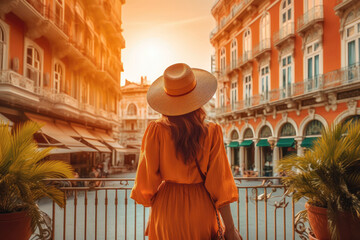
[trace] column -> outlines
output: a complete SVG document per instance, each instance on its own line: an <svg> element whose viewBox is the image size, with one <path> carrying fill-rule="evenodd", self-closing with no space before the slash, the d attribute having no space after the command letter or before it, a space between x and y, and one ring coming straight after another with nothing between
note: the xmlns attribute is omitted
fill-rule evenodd
<svg viewBox="0 0 360 240"><path fill-rule="evenodd" d="M298 156L303 156L304 154L303 148L301 146L302 140L304 139L300 138L295 138L296 141L297 153Z"/></svg>
<svg viewBox="0 0 360 240"><path fill-rule="evenodd" d="M278 165L279 157L279 147L277 147L275 146L273 150L273 174L274 176L278 176L277 165Z"/></svg>
<svg viewBox="0 0 360 240"><path fill-rule="evenodd" d="M245 158L244 147L240 147L240 156L239 154L240 169L241 175L243 175L245 167Z"/></svg>
<svg viewBox="0 0 360 240"><path fill-rule="evenodd" d="M265 174L264 170L265 162L265 152L263 147L259 147L260 155L260 166L259 164L260 168L260 171L259 176L264 176Z"/></svg>
<svg viewBox="0 0 360 240"><path fill-rule="evenodd" d="M232 166L232 162L231 151L231 147L228 147L230 143L231 142L227 142L227 145L226 152L230 166Z"/></svg>
<svg viewBox="0 0 360 240"><path fill-rule="evenodd" d="M254 162L255 164L254 171L257 171L258 172L258 176L260 176L260 147L256 146L256 145L258 141L259 140L254 140L254 146L255 150L254 159L255 157Z"/></svg>

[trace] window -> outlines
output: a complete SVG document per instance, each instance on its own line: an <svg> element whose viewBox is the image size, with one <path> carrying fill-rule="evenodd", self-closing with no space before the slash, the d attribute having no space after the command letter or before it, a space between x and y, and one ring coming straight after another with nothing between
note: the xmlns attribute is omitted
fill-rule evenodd
<svg viewBox="0 0 360 240"><path fill-rule="evenodd" d="M231 85L231 103L233 107L237 101L238 97L236 96L238 95L237 92L238 91L237 88L237 82L235 81L236 82L232 82Z"/></svg>
<svg viewBox="0 0 360 240"><path fill-rule="evenodd" d="M244 44L243 57L243 61L246 61L250 59L251 57L251 51L252 47L251 42L251 34L250 29L246 29L248 30L245 30L244 35Z"/></svg>
<svg viewBox="0 0 360 240"><path fill-rule="evenodd" d="M282 127L280 133L280 135L281 137L294 136L296 135L296 133L295 129L291 123L285 123Z"/></svg>
<svg viewBox="0 0 360 240"><path fill-rule="evenodd" d="M71 96L76 99L78 99L78 91L79 87L80 77L78 72L73 72L71 84Z"/></svg>
<svg viewBox="0 0 360 240"><path fill-rule="evenodd" d="M314 42L307 45L305 51L305 75L307 79L305 82L307 91L311 91L315 89L318 89L319 85L319 75L321 74L322 70L320 67L320 57L322 54L322 47L319 42Z"/></svg>
<svg viewBox="0 0 360 240"><path fill-rule="evenodd" d="M26 77L34 81L35 86L40 87L41 85L41 60L40 53L36 47L32 46L28 46L26 49L26 72L25 70Z"/></svg>
<svg viewBox="0 0 360 240"><path fill-rule="evenodd" d="M60 63L55 63L54 68L54 86L53 86L56 93L60 93L61 87L63 83L63 77L64 75L63 68Z"/></svg>
<svg viewBox="0 0 360 240"><path fill-rule="evenodd" d="M237 41L238 40L234 39L231 44L231 69L235 69L237 65Z"/></svg>
<svg viewBox="0 0 360 240"><path fill-rule="evenodd" d="M63 25L64 17L64 1L66 0L55 0L54 8L55 16L55 22L58 26L62 26Z"/></svg>
<svg viewBox="0 0 360 240"><path fill-rule="evenodd" d="M238 140L239 139L239 135L237 131L235 130L233 130L231 134L231 140Z"/></svg>
<svg viewBox="0 0 360 240"><path fill-rule="evenodd" d="M265 102L269 100L270 80L270 70L269 66L264 66L266 67L262 67L260 71L260 81L261 90L260 88L261 96L261 100Z"/></svg>
<svg viewBox="0 0 360 240"><path fill-rule="evenodd" d="M220 90L220 107L224 107L225 105L225 101L224 90L226 89L222 88Z"/></svg>
<svg viewBox="0 0 360 240"><path fill-rule="evenodd" d="M221 50L220 57L220 72L223 73L225 72L226 66L226 52L224 46Z"/></svg>
<svg viewBox="0 0 360 240"><path fill-rule="evenodd" d="M322 130L324 129L323 125L320 121L316 120L313 120L307 124L305 131L305 136L320 135L321 135Z"/></svg>
<svg viewBox="0 0 360 240"><path fill-rule="evenodd" d="M270 17L269 13L266 13L262 18L260 22L260 50L271 47L270 46Z"/></svg>
<svg viewBox="0 0 360 240"><path fill-rule="evenodd" d="M304 1L305 5L305 10L306 12L314 8L314 7L322 5L322 0L306 0Z"/></svg>
<svg viewBox="0 0 360 240"><path fill-rule="evenodd" d="M290 54L289 56L283 57L281 61L281 70L280 68L281 76L281 83L280 81L281 89L281 97L283 98L290 97L291 95L292 75L292 68L293 70L292 63L292 57Z"/></svg>
<svg viewBox="0 0 360 240"><path fill-rule="evenodd" d="M247 106L247 107L251 105L251 96L252 82L251 75L247 75L246 77L245 75L244 82L244 94L245 106Z"/></svg>
<svg viewBox="0 0 360 240"><path fill-rule="evenodd" d="M244 132L244 139L253 138L254 137L253 132L250 128L247 128Z"/></svg>
<svg viewBox="0 0 360 240"><path fill-rule="evenodd" d="M260 138L267 138L272 136L272 134L271 130L268 126L264 126L264 128L263 126L260 132Z"/></svg>
<svg viewBox="0 0 360 240"><path fill-rule="evenodd" d="M292 11L293 5L293 0L284 0L281 5L280 16L280 26L281 32L280 37L284 37L291 33L292 33L293 27L293 9Z"/></svg>
<svg viewBox="0 0 360 240"><path fill-rule="evenodd" d="M90 93L89 95L90 89L90 85L88 81L83 81L82 84L81 100L83 104L84 103L89 104L90 102L90 97L89 99Z"/></svg>
<svg viewBox="0 0 360 240"><path fill-rule="evenodd" d="M6 53L6 46L5 31L0 24L0 71L4 69L5 65Z"/></svg>
<svg viewBox="0 0 360 240"><path fill-rule="evenodd" d="M129 104L127 111L127 115L132 116L137 115L137 108L135 104L134 103L130 103L132 104Z"/></svg>
<svg viewBox="0 0 360 240"><path fill-rule="evenodd" d="M360 19L354 21L352 15L354 13L350 13L347 17L347 21L349 22L345 28L345 41L346 57L345 62L346 60L346 66L348 67L347 72L347 76L349 81L353 80L357 75L357 70L360 60Z"/></svg>

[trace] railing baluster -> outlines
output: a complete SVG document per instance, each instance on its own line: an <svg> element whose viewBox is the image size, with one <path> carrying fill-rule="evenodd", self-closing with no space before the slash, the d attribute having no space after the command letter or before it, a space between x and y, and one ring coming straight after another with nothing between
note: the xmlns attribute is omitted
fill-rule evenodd
<svg viewBox="0 0 360 240"><path fill-rule="evenodd" d="M137 204L136 206L136 201L134 201L134 240L136 240L136 208Z"/></svg>
<svg viewBox="0 0 360 240"><path fill-rule="evenodd" d="M117 240L117 232L118 228L117 228L118 212L118 191L116 188L115 193L115 240Z"/></svg>
<svg viewBox="0 0 360 240"><path fill-rule="evenodd" d="M95 240L97 240L97 216L98 200L98 191L96 188L95 192L96 190L95 195Z"/></svg>
<svg viewBox="0 0 360 240"><path fill-rule="evenodd" d="M257 198L258 194L258 190L256 187L255 192L256 192L255 201L255 210L256 226L256 240L258 240L258 196Z"/></svg>
<svg viewBox="0 0 360 240"><path fill-rule="evenodd" d="M63 223L63 240L66 240L66 210L67 190L64 190L64 208Z"/></svg>
<svg viewBox="0 0 360 240"><path fill-rule="evenodd" d="M85 217L84 232L84 239L86 240L87 238L87 207L88 201L87 194L88 190L85 190L84 206L85 209L84 210Z"/></svg>
<svg viewBox="0 0 360 240"><path fill-rule="evenodd" d="M55 216L56 218L55 213L55 202L53 199L52 204L52 228L51 235L51 239L55 239Z"/></svg>
<svg viewBox="0 0 360 240"><path fill-rule="evenodd" d="M286 204L283 209L283 228L284 240L286 240Z"/></svg>
<svg viewBox="0 0 360 240"><path fill-rule="evenodd" d="M295 205L294 207L295 203L293 197L292 200L292 239L295 240Z"/></svg>
<svg viewBox="0 0 360 240"><path fill-rule="evenodd" d="M268 238L268 233L267 218L267 201L268 203L267 198L267 188L264 188L264 210L265 214L264 212L265 216L265 239L267 240Z"/></svg>
<svg viewBox="0 0 360 240"><path fill-rule="evenodd" d="M127 194L127 189L125 189L125 240L127 239L127 207L128 203Z"/></svg>
<svg viewBox="0 0 360 240"><path fill-rule="evenodd" d="M238 196L237 203L237 223L239 233L240 231L240 205L239 207L240 203L239 197ZM238 190L238 194L240 197L240 190Z"/></svg>
<svg viewBox="0 0 360 240"><path fill-rule="evenodd" d="M278 239L277 238L277 221L276 223L277 219L276 212L277 212L277 208L275 206L274 213L274 240Z"/></svg>
<svg viewBox="0 0 360 240"><path fill-rule="evenodd" d="M105 240L107 239L107 218L108 202L108 190L105 190Z"/></svg>
<svg viewBox="0 0 360 240"><path fill-rule="evenodd" d="M248 188L245 189L246 207L246 239L249 240L249 222L248 207Z"/></svg>
<svg viewBox="0 0 360 240"><path fill-rule="evenodd" d="M75 190L74 193L74 240L76 240L76 231L77 215L77 190Z"/></svg>
<svg viewBox="0 0 360 240"><path fill-rule="evenodd" d="M143 207L143 240L145 240L145 228L146 224L145 222L146 220L145 215L146 211L145 213L145 207Z"/></svg>

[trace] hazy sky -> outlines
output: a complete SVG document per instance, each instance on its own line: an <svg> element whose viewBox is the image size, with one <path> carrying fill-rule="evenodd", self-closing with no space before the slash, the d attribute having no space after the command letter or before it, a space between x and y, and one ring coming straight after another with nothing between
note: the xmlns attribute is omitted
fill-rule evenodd
<svg viewBox="0 0 360 240"><path fill-rule="evenodd" d="M188 64L192 67L201 68L210 71L210 60L214 50L209 41L209 34L216 24L210 12L215 0L127 0L122 9L123 33L126 43L126 47L122 51L122 60L124 64L124 71L121 78L123 84L126 79L133 82L140 82L140 76L147 76L148 81L152 82L158 77L162 75L166 67L177 62L183 62Z"/></svg>

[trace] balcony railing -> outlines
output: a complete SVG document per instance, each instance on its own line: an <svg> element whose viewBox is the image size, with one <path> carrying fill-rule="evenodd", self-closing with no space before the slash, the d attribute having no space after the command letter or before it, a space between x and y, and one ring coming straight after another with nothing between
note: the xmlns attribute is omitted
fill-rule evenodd
<svg viewBox="0 0 360 240"><path fill-rule="evenodd" d="M271 38L265 38L260 41L258 45L256 45L253 49L253 56L256 57L260 56L263 53L267 51L270 51L271 49Z"/></svg>
<svg viewBox="0 0 360 240"><path fill-rule="evenodd" d="M294 31L294 22L289 22L282 26L279 31L274 34L273 39L275 45L277 46L281 44L285 40L289 38L287 37L291 37L294 36L295 32Z"/></svg>
<svg viewBox="0 0 360 240"><path fill-rule="evenodd" d="M298 32L301 32L307 29L307 27L312 26L310 25L319 21L322 21L324 17L323 14L323 5L318 5L309 10L300 17L298 19Z"/></svg>
<svg viewBox="0 0 360 240"><path fill-rule="evenodd" d="M247 63L252 60L253 57L252 52L251 50L247 50L249 51L244 51L242 55L239 58L238 62L238 66L241 67Z"/></svg>
<svg viewBox="0 0 360 240"><path fill-rule="evenodd" d="M11 70L5 70L0 72L0 84L8 84L19 88L29 92L35 94L36 92L34 81L13 71Z"/></svg>
<svg viewBox="0 0 360 240"><path fill-rule="evenodd" d="M254 95L246 99L240 100L231 106L231 105L226 106L216 109L216 114L223 114L230 113L236 111L242 111L248 108L255 107L267 103L275 102L279 100L289 98L296 97L318 91L329 90L342 86L346 86L351 84L360 82L360 63L357 63L350 66L330 72L323 74L317 76L303 81L290 84L285 88L273 89L265 93Z"/></svg>
<svg viewBox="0 0 360 240"><path fill-rule="evenodd" d="M65 206L62 210L56 206L54 202L47 199L40 200L38 204L44 215L43 225L46 229L50 239L145 239L144 233L149 213L149 209L135 203L129 196L135 180L131 178L103 178L101 179L48 179L49 183L57 184L64 193ZM246 178L235 178L239 195L238 200L230 205L235 225L244 239L306 239L307 235L305 231L307 226L302 219L295 220L296 213L304 209L305 199L295 203L291 196L287 195L285 186L280 184L280 178L270 177L257 178L253 177ZM303 226L303 230L298 226Z"/></svg>
<svg viewBox="0 0 360 240"><path fill-rule="evenodd" d="M227 25L230 21L242 11L244 10L246 5L252 1L253 0L242 0L236 5L234 5L233 11L232 11L221 21L219 25L214 28L210 34L210 39L211 39Z"/></svg>

